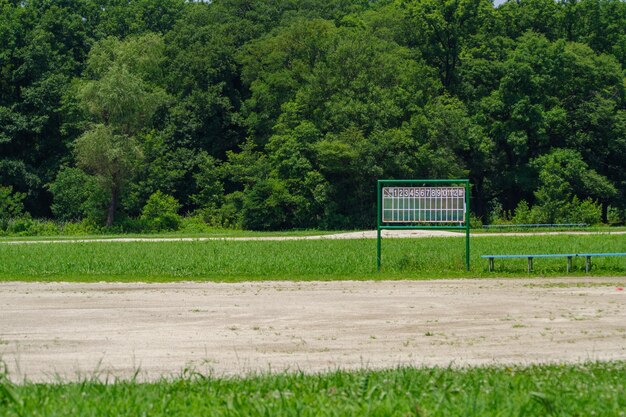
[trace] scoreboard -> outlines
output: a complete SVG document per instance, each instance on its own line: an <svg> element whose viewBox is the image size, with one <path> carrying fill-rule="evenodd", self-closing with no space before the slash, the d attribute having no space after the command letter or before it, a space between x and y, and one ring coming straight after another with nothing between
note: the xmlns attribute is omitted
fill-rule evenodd
<svg viewBox="0 0 626 417"><path fill-rule="evenodd" d="M465 187L382 187L382 223L464 223L466 214Z"/></svg>

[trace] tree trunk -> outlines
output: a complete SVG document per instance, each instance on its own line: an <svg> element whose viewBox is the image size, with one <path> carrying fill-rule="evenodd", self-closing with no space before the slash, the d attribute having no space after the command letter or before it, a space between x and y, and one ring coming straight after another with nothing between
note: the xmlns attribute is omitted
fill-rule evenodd
<svg viewBox="0 0 626 417"><path fill-rule="evenodd" d="M108 210L106 225L108 227L112 226L113 222L114 222L115 212L117 207L118 197L118 192L117 188L113 188L111 196L111 199Z"/></svg>

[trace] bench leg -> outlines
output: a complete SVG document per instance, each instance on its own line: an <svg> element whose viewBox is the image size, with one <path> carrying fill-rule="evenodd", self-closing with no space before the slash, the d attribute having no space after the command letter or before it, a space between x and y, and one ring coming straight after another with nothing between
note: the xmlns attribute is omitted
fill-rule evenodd
<svg viewBox="0 0 626 417"><path fill-rule="evenodd" d="M533 259L534 258L530 257L528 259L528 271L529 273L532 272L533 266Z"/></svg>
<svg viewBox="0 0 626 417"><path fill-rule="evenodd" d="M589 272L591 268L591 257L587 255L585 263L585 268L586 272Z"/></svg>
<svg viewBox="0 0 626 417"><path fill-rule="evenodd" d="M567 258L567 273L569 273L571 271L572 267L572 258L573 257L569 256Z"/></svg>
<svg viewBox="0 0 626 417"><path fill-rule="evenodd" d="M492 272L494 268L494 260L493 258L489 258L488 261L489 268L489 272Z"/></svg>

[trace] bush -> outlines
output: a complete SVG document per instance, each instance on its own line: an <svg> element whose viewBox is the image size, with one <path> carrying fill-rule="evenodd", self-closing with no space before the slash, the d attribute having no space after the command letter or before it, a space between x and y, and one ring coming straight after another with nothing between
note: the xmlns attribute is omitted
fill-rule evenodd
<svg viewBox="0 0 626 417"><path fill-rule="evenodd" d="M494 224L492 225L502 224L506 224L510 223L510 213L504 210L501 203L497 200L494 200L489 203L488 208L488 224Z"/></svg>
<svg viewBox="0 0 626 417"><path fill-rule="evenodd" d="M473 228L482 228L483 226L482 218L470 213L470 227Z"/></svg>
<svg viewBox="0 0 626 417"><path fill-rule="evenodd" d="M279 230L292 226L289 222L289 215L292 210L292 198L284 183L275 179L262 180L258 182L246 192L243 198L242 217L242 224L245 229L256 230Z"/></svg>
<svg viewBox="0 0 626 417"><path fill-rule="evenodd" d="M219 209L215 210L205 208L200 211L205 222L212 226L216 226L224 228L241 228L243 223L242 215L243 209L244 193L240 191L236 191L225 196L223 204Z"/></svg>
<svg viewBox="0 0 626 417"><path fill-rule="evenodd" d="M181 232L188 233L205 233L210 232L211 228L204 220L201 216L195 215L196 216L184 217L181 222L179 229Z"/></svg>
<svg viewBox="0 0 626 417"><path fill-rule="evenodd" d="M100 227L91 219L84 219L80 222L69 222L65 223L62 227L62 232L64 235L68 235L72 236L77 235L88 235L99 234L101 231Z"/></svg>
<svg viewBox="0 0 626 417"><path fill-rule="evenodd" d="M609 225L620 225L624 224L625 214L624 210L622 209L616 208L618 207L609 206L607 212L607 221Z"/></svg>
<svg viewBox="0 0 626 417"><path fill-rule="evenodd" d="M600 224L602 219L601 214L602 213L601 204L588 199L581 201L575 196L572 201L568 206L569 215L566 221L572 223L584 223L592 225Z"/></svg>
<svg viewBox="0 0 626 417"><path fill-rule="evenodd" d="M7 230L9 220L23 216L24 208L22 203L26 195L22 193L13 193L13 190L11 186L6 187L0 186L0 229Z"/></svg>
<svg viewBox="0 0 626 417"><path fill-rule="evenodd" d="M7 225L6 231L8 235L19 236L53 236L59 234L59 227L52 221L33 219L29 217L23 217L10 220Z"/></svg>
<svg viewBox="0 0 626 417"><path fill-rule="evenodd" d="M105 218L108 200L108 196L106 192L98 183L96 178L85 173L81 170L77 168L62 167L55 180L48 187L53 196L53 202L51 209L56 219L64 221L74 221L87 218L93 221L98 221Z"/></svg>
<svg viewBox="0 0 626 417"><path fill-rule="evenodd" d="M593 225L601 223L601 204L589 199L581 201L575 196L569 201L553 201L544 204L533 206L531 210L525 212L526 209L522 206L520 213L528 216L528 223L555 223L559 224L566 223L584 223ZM519 219L523 219L522 214Z"/></svg>
<svg viewBox="0 0 626 417"><path fill-rule="evenodd" d="M101 229L103 233L112 234L141 233L151 232L158 231L145 219L141 217L137 218L129 217L125 215L121 215L116 218L115 223L111 226L106 226Z"/></svg>
<svg viewBox="0 0 626 417"><path fill-rule="evenodd" d="M514 214L512 218L512 223L517 224L531 224L532 222L531 218L532 214L528 204L525 200L521 200L518 204L514 211Z"/></svg>
<svg viewBox="0 0 626 417"><path fill-rule="evenodd" d="M165 194L160 191L158 191L151 195L143 208L140 220L145 222L145 227L150 231L173 231L178 230L181 222L181 216L177 214L180 207L179 202L172 196Z"/></svg>

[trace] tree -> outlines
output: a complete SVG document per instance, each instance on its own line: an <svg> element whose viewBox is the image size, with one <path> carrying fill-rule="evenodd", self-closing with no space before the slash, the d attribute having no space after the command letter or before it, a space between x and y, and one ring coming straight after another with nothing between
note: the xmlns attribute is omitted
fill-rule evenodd
<svg viewBox="0 0 626 417"><path fill-rule="evenodd" d="M624 88L618 64L613 57L595 54L588 46L558 40L552 43L543 36L528 32L519 38L515 50L511 51L504 65L504 72L497 89L480 101L487 135L493 140L493 171L489 174L492 195L486 199L498 198L507 211L513 210L521 199L531 202L539 183L529 162L557 148L568 148L578 151L586 163L599 174L616 183L619 176L618 171L623 171L623 159L615 156L625 152L621 117L624 101Z"/></svg>
<svg viewBox="0 0 626 417"><path fill-rule="evenodd" d="M240 110L242 97L240 77L235 58L237 33L218 23L214 11L216 4L209 7L205 4L189 3L182 18L176 24L164 37L166 49L165 78L168 92L176 99L165 117L163 132L167 151L173 151L180 146L197 151L202 150L217 158L224 159L226 151L235 149L244 134L240 125L238 111Z"/></svg>
<svg viewBox="0 0 626 417"><path fill-rule="evenodd" d="M608 201L617 194L616 188L604 177L600 175L588 166L582 159L581 153L568 149L557 149L536 159L532 164L538 171L540 185L535 194L539 207L544 216L544 221L550 223L571 221L575 212L580 209L581 201L588 199L595 201ZM600 218L598 209L598 220Z"/></svg>
<svg viewBox="0 0 626 417"><path fill-rule="evenodd" d="M266 144L281 113L281 106L294 99L296 94L309 80L315 67L331 49L331 44L336 37L337 28L332 22L319 19L308 20L300 19L272 34L246 44L238 55L239 60L242 64L242 81L250 87L251 97L244 103L243 112L247 129L259 144Z"/></svg>
<svg viewBox="0 0 626 417"><path fill-rule="evenodd" d="M182 13L185 7L185 0L98 0L95 4L98 10L94 32L98 38L104 38L108 36L124 37L141 35L147 32L153 32L162 34L170 30Z"/></svg>
<svg viewBox="0 0 626 417"><path fill-rule="evenodd" d="M91 42L89 21L83 18L90 15L90 2L82 0L69 0L58 2L35 0L24 2L1 0L0 5L0 182L13 186L15 190L26 193L24 204L27 211L37 216L50 216L51 197L44 186L54 179L59 167L68 153L67 145L75 138L64 129L63 98L73 77L79 76Z"/></svg>
<svg viewBox="0 0 626 417"><path fill-rule="evenodd" d="M567 8L566 2L557 2L553 0L518 0L516 1L508 1L502 5L496 10L496 14L500 27L508 37L515 39L528 31L543 35L550 40L557 40L561 34L564 17L564 14Z"/></svg>
<svg viewBox="0 0 626 417"><path fill-rule="evenodd" d="M453 91L458 80L457 69L460 63L460 57L464 44L468 43L473 35L477 34L493 12L492 2L488 0L418 0L414 1L402 1L409 18L416 26L417 30L415 43L422 52L426 60L438 68L442 85L446 88Z"/></svg>
<svg viewBox="0 0 626 417"><path fill-rule="evenodd" d="M133 173L141 154L134 138L117 134L107 125L98 124L77 139L75 143L75 153L78 166L98 179L100 184L109 193L109 201L106 225L110 227L113 223L122 188Z"/></svg>
<svg viewBox="0 0 626 417"><path fill-rule="evenodd" d="M140 131L149 127L155 111L168 100L166 93L153 82L159 77L159 70L163 57L163 40L157 35L150 34L124 41L108 38L92 49L88 62L88 73L93 78L82 81L78 89L77 97L86 110L94 123L75 143L75 154L78 165L98 178L103 187L109 191L110 199L106 224L112 226L122 189L135 170L141 154L135 137Z"/></svg>

